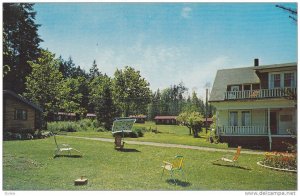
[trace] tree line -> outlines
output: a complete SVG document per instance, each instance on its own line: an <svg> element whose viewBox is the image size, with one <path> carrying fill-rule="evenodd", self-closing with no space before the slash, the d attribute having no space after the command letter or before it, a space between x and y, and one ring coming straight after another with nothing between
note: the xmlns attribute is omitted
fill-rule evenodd
<svg viewBox="0 0 300 196"><path fill-rule="evenodd" d="M193 92L191 97L184 96L188 90L183 83L177 85L173 85L168 88L154 92L150 91L150 84L141 75L140 71L128 66L122 69L117 69L111 78L99 70L96 60L94 60L88 72L75 64L70 56L68 60L64 60L61 56L57 58L51 51L40 48L40 43L43 41L38 34L38 28L40 25L35 23L35 19L36 13L33 8L34 4L28 3L3 3L3 88L11 90L25 97L42 108L44 109L43 116L47 121L52 121L57 112L75 113L78 119L88 113L95 113L99 122L107 129L110 129L113 121L114 117L144 114L151 120L157 115L178 115L183 112L198 112L204 115L207 108L210 117L214 111L213 106L207 105Z"/></svg>

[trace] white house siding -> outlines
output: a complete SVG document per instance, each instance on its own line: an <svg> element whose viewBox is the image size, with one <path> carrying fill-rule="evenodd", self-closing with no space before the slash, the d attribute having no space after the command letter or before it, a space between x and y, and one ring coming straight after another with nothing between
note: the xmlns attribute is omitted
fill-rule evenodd
<svg viewBox="0 0 300 196"><path fill-rule="evenodd" d="M287 132L287 129L291 129L289 130L294 131L296 130L296 122L297 118L295 114L296 114L296 110L294 109L283 109L279 111L278 116L279 124L279 128L278 133L281 134L289 134L289 132Z"/></svg>
<svg viewBox="0 0 300 196"><path fill-rule="evenodd" d="M271 112L276 111L277 113L277 135L288 135L290 134L286 131L287 129L296 130L297 119L296 115L295 102L284 99L271 100L269 99L267 100L243 101L219 102L213 103L217 110L217 127L230 127L230 112L238 112L238 126L242 126L242 111L250 111L251 115L251 122L250 126L253 126L253 129L256 129L263 134L267 134L268 118L268 107Z"/></svg>
<svg viewBox="0 0 300 196"><path fill-rule="evenodd" d="M265 109L261 109L257 110L252 110L252 126L267 126L266 111Z"/></svg>

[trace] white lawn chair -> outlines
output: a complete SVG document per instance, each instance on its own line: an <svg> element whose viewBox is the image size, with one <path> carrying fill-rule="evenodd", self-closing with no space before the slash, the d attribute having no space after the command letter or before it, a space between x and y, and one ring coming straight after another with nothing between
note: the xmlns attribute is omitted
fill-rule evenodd
<svg viewBox="0 0 300 196"><path fill-rule="evenodd" d="M127 133L132 132L132 128L134 123L135 123L136 119L118 119L113 122L112 133L113 134L115 135L115 148L118 149L123 149L125 143L124 140L124 133Z"/></svg>
<svg viewBox="0 0 300 196"><path fill-rule="evenodd" d="M72 147L68 144L58 144L56 138L55 134L53 134L55 143L57 148L56 148L54 156L56 157L57 156L66 155L62 152L68 152L69 157L70 156L72 155L71 152L72 150L78 152L80 157L81 155L82 157L82 153L78 150Z"/></svg>

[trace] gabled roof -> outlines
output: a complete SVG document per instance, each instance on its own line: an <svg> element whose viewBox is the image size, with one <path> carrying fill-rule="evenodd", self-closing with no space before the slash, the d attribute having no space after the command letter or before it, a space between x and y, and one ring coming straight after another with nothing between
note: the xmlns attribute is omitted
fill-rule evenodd
<svg viewBox="0 0 300 196"><path fill-rule="evenodd" d="M225 97L225 93L228 85L243 84L259 84L260 80L256 73L256 71L266 70L269 69L293 67L297 66L297 63L287 63L283 64L265 65L240 68L226 69L218 70L216 75L210 96L209 102L219 101L223 101Z"/></svg>
<svg viewBox="0 0 300 196"><path fill-rule="evenodd" d="M148 117L144 115L143 115L131 115L128 117L132 118L143 119Z"/></svg>
<svg viewBox="0 0 300 196"><path fill-rule="evenodd" d="M157 116L153 119L158 120L172 120L170 119L174 120L172 119L176 120L177 116Z"/></svg>
<svg viewBox="0 0 300 196"><path fill-rule="evenodd" d="M12 91L8 90L3 90L3 96L5 95L9 95L15 98L28 105L32 107L37 110L41 111L42 113L43 109L38 106L29 101L23 97L17 94Z"/></svg>

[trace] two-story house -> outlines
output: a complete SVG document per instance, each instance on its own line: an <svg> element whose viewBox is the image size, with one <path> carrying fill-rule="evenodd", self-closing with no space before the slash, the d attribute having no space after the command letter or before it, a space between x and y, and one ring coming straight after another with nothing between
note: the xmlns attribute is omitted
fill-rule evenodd
<svg viewBox="0 0 300 196"><path fill-rule="evenodd" d="M216 118L217 133L221 142L226 142L230 146L241 145L251 147L258 147L271 150L285 150L286 143L296 142L295 136L291 133L297 133L297 81L297 63L292 63L268 65L259 65L258 59L254 59L254 66L241 68L218 70L216 76L210 96L210 103L214 105L217 109Z"/></svg>

